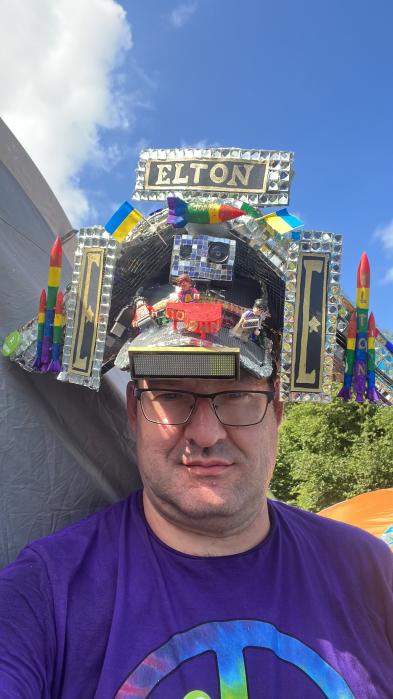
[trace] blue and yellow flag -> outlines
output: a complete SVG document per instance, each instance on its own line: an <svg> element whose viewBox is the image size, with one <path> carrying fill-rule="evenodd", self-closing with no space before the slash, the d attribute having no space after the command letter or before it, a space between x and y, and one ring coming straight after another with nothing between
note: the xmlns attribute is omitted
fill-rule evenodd
<svg viewBox="0 0 393 699"><path fill-rule="evenodd" d="M126 200L113 215L106 224L105 227L106 231L117 241L121 242L143 217L143 215L128 202Z"/></svg>
<svg viewBox="0 0 393 699"><path fill-rule="evenodd" d="M263 216L263 221L268 231L274 236L283 235L303 226L304 225L302 221L289 213L287 209L282 209L280 210Z"/></svg>

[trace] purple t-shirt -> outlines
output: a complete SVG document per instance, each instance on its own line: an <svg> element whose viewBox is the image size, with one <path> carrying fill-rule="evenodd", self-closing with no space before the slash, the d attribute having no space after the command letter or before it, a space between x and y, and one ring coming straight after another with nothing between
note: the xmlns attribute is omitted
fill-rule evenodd
<svg viewBox="0 0 393 699"><path fill-rule="evenodd" d="M393 558L387 546L364 532L276 502L269 503L271 528L265 541L243 554L209 558L186 555L167 547L150 530L144 518L141 493L133 493L129 498L69 528L28 546L14 563L0 574L0 698L20 699L51 697L70 699L149 697L153 699L246 699L275 698L308 699L393 698L393 609L392 598Z"/></svg>

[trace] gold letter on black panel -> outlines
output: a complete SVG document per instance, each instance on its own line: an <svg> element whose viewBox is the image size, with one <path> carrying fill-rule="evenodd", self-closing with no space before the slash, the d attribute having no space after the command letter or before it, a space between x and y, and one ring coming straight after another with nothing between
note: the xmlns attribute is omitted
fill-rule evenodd
<svg viewBox="0 0 393 699"><path fill-rule="evenodd" d="M100 304L102 280L104 268L104 250L97 248L84 248L83 253L77 295L77 301L74 319L74 324L71 348L71 359L68 372L90 377L93 360L96 340L98 319Z"/></svg>
<svg viewBox="0 0 393 699"><path fill-rule="evenodd" d="M298 265L295 322L292 355L292 372L291 391L304 392L319 392L322 388L326 314L326 296L329 254L311 253L300 253Z"/></svg>

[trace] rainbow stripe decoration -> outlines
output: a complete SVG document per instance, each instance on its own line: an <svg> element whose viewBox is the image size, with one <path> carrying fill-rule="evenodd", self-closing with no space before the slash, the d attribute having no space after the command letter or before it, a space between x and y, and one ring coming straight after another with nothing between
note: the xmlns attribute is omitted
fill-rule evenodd
<svg viewBox="0 0 393 699"><path fill-rule="evenodd" d="M46 294L45 289L42 289L40 297L38 318L37 337L36 356L33 365L34 368L41 369L41 357L43 340L45 320L46 302Z"/></svg>
<svg viewBox="0 0 393 699"><path fill-rule="evenodd" d="M344 384L337 396L346 401L351 398L351 387L353 386L357 403L363 403L366 397L370 403L379 402L379 396L375 386L375 354L376 338L379 333L376 327L373 313L369 314L370 280L370 267L367 255L363 252L358 266L357 275L356 310L352 313L349 325L345 358Z"/></svg>
<svg viewBox="0 0 393 699"><path fill-rule="evenodd" d="M53 326L52 358L47 371L50 372L59 373L62 369L60 358L60 353L62 336L63 316L64 311L63 294L60 290L57 295L57 296Z"/></svg>
<svg viewBox="0 0 393 699"><path fill-rule="evenodd" d="M105 226L106 231L110 234L112 238L121 243L123 240L144 216L127 201L125 201L107 222Z"/></svg>
<svg viewBox="0 0 393 699"><path fill-rule="evenodd" d="M367 397L370 402L379 402L379 397L375 387L375 346L376 330L374 317L373 313L371 313L368 320L368 341L367 364Z"/></svg>
<svg viewBox="0 0 393 699"><path fill-rule="evenodd" d="M269 233L276 237L277 235L282 236L290 232L303 226L304 224L301 220L289 213L287 209L282 209L275 212L262 216L262 221Z"/></svg>
<svg viewBox="0 0 393 699"><path fill-rule="evenodd" d="M167 201L168 205L168 213L167 222L176 228L184 228L187 223L214 224L225 222L246 214L247 212L236 207L224 204L205 202L192 202L188 203L177 197L168 197Z"/></svg>
<svg viewBox="0 0 393 699"><path fill-rule="evenodd" d="M58 289L60 283L62 259L62 244L59 235L53 244L50 255L50 263L48 273L48 282L47 301L45 315L44 329L42 342L41 363L41 371L47 372L51 357L53 326Z"/></svg>
<svg viewBox="0 0 393 699"><path fill-rule="evenodd" d="M366 388L367 370L368 328L370 288L370 268L367 254L363 253L360 260L357 273L356 309L357 325L357 332L354 369L354 379L353 384L356 395L356 401L360 403L364 402L364 396Z"/></svg>

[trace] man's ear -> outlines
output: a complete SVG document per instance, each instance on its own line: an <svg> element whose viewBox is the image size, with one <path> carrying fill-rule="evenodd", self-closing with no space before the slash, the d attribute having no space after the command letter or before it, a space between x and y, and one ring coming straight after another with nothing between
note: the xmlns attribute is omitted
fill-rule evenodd
<svg viewBox="0 0 393 699"><path fill-rule="evenodd" d="M279 394L280 382L278 376L274 381L274 389L275 393L274 400L274 409L276 417L277 423L277 427L279 427L282 421L284 410L284 403L279 400Z"/></svg>
<svg viewBox="0 0 393 699"><path fill-rule="evenodd" d="M134 434L136 434L137 412L137 399L134 394L134 389L136 385L134 382L130 381L127 385L127 411L129 423Z"/></svg>

